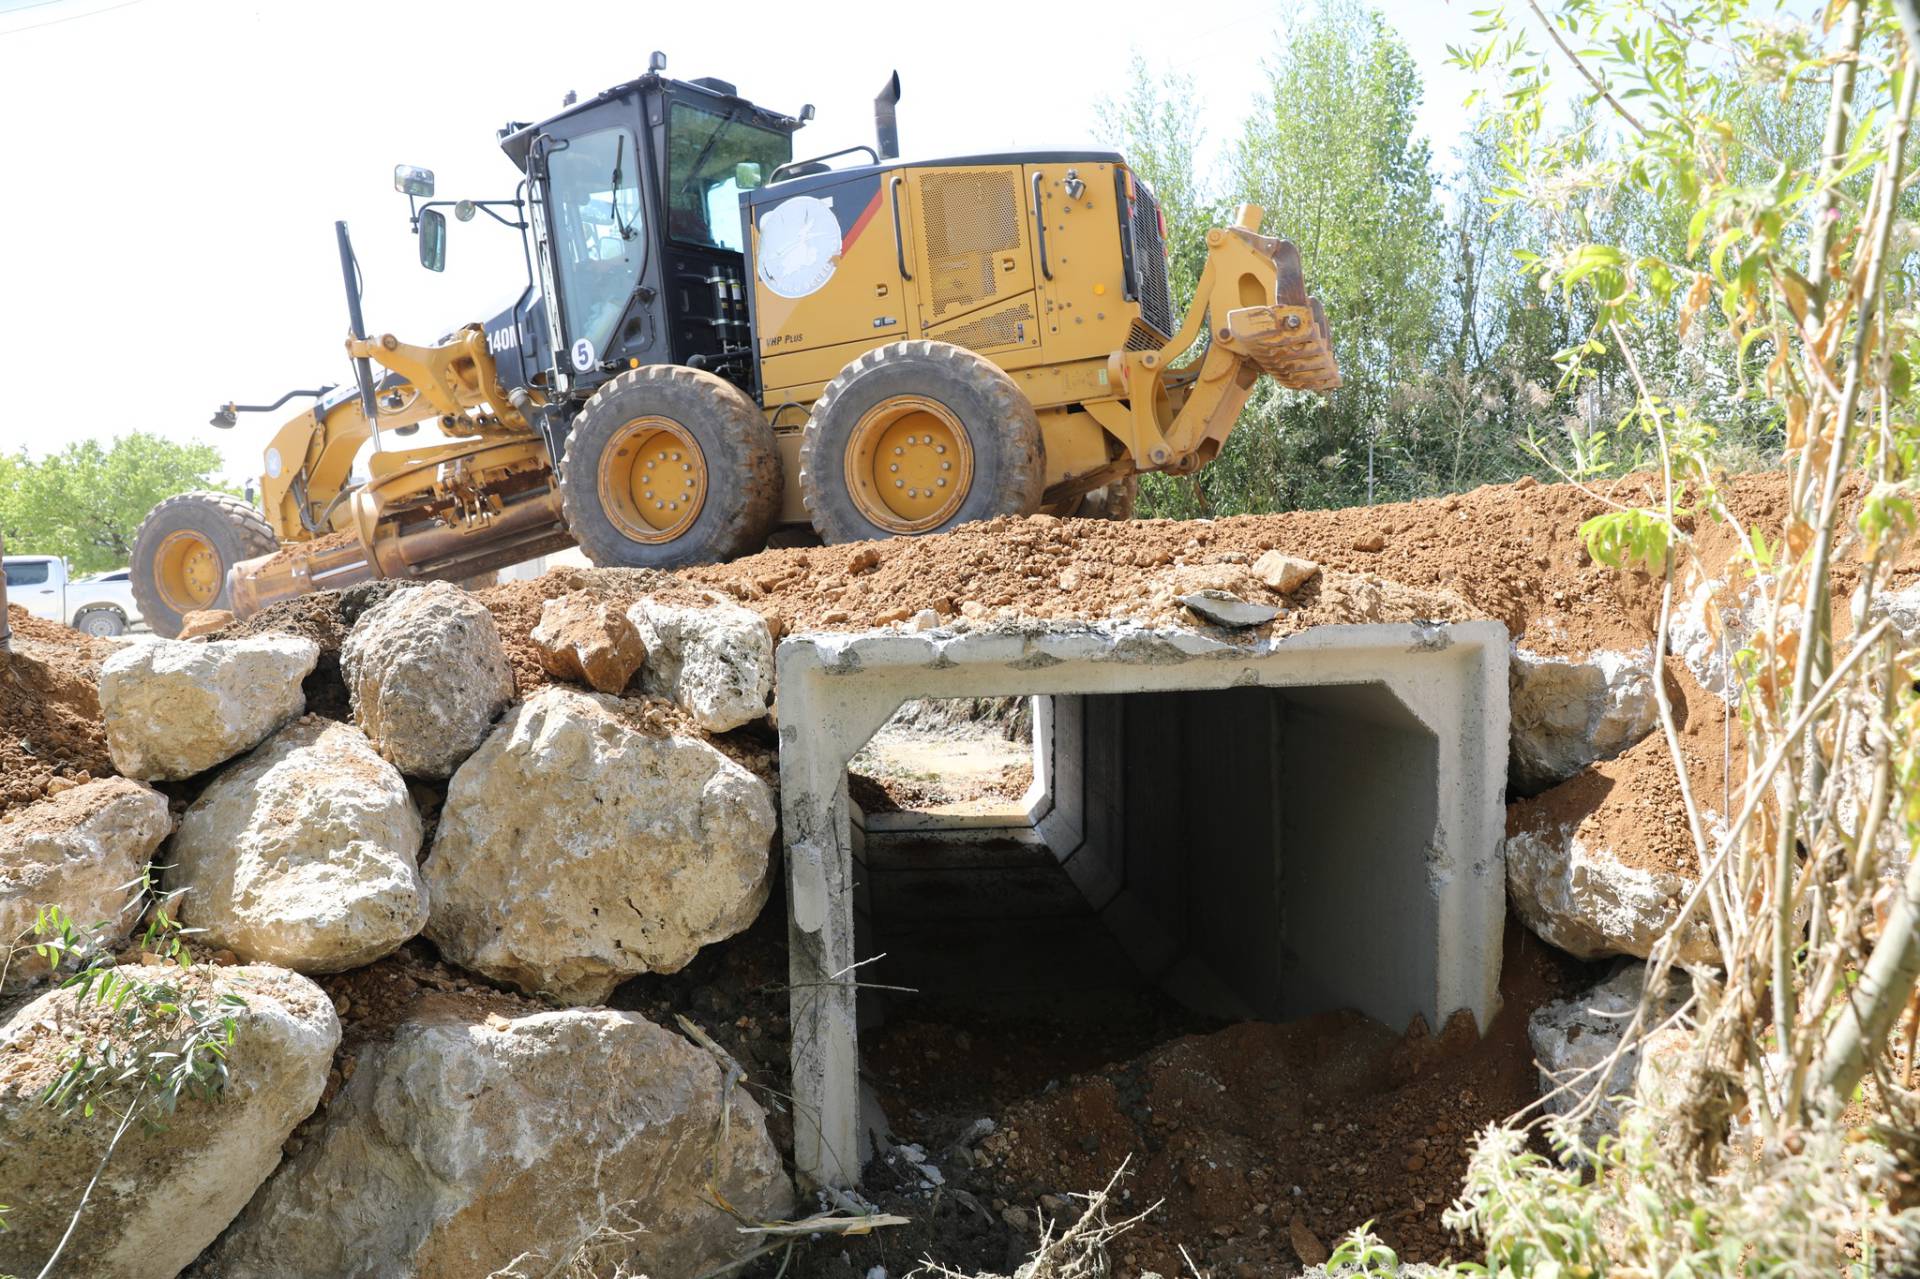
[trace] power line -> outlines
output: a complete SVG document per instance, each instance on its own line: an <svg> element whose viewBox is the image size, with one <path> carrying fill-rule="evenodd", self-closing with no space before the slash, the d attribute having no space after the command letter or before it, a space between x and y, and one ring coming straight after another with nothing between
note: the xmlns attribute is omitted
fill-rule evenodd
<svg viewBox="0 0 1920 1279"><path fill-rule="evenodd" d="M34 30L55 26L85 18L96 16L133 6L144 2L144 0L121 0L121 2L104 8L94 9L21 27L4 30L0 30L0 36L18 35ZM22 9L11 11L19 12L57 2L57 0L40 0L40 3L27 5Z"/></svg>

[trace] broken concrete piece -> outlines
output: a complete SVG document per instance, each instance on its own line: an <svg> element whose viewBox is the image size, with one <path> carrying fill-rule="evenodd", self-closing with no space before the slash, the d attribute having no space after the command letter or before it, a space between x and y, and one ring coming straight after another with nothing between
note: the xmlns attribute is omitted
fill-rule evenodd
<svg viewBox="0 0 1920 1279"><path fill-rule="evenodd" d="M749 1222L787 1218L794 1200L759 1105L714 1056L635 1013L595 1008L503 1017L442 996L430 999L386 1040L361 1049L355 1071L299 1151L281 1167L203 1262L203 1279L329 1279L333 1276L436 1277L562 1273L577 1248L592 1240L595 1273L691 1276L709 1273L760 1244L721 1203Z"/></svg>
<svg viewBox="0 0 1920 1279"><path fill-rule="evenodd" d="M493 616L477 599L450 583L437 581L393 593L362 615L341 646L340 663L356 722L383 756L410 777L445 778L484 740L493 721L515 697L514 679Z"/></svg>
<svg viewBox="0 0 1920 1279"><path fill-rule="evenodd" d="M227 1082L217 1101L184 1097L159 1125L131 1124L121 1136L89 1201L64 1272L96 1279L150 1279L177 1274L219 1235L281 1160L282 1147L292 1129L318 1105L342 1031L332 1004L316 984L295 974L266 966L133 966L115 970L131 983L167 983L214 1007L225 994L243 1001L228 1008L236 1027L225 1061ZM0 1180L12 1205L0 1241L0 1273L37 1275L70 1223L78 1193L99 1172L124 1101L88 1119L45 1103L41 1093L65 1070L76 1042L119 1037L123 1006L90 999L79 989L58 989L29 1004L0 1030L0 1056L8 1065L0 1081Z"/></svg>
<svg viewBox="0 0 1920 1279"><path fill-rule="evenodd" d="M1694 882L1677 875L1626 866L1607 849L1589 849L1576 833L1578 822L1539 830L1526 830L1508 834L1506 849L1508 899L1523 920L1540 938L1581 959L1596 959L1616 954L1647 958L1660 938L1673 927ZM1682 963L1717 964L1718 950L1703 911L1697 911L1689 923L1679 955Z"/></svg>
<svg viewBox="0 0 1920 1279"><path fill-rule="evenodd" d="M189 778L252 748L282 724L300 715L305 705L301 682L317 665L320 647L310 639L272 633L231 640L189 642L162 638L128 645L111 655L100 668L99 697L113 766L125 776L146 780Z"/></svg>
<svg viewBox="0 0 1920 1279"><path fill-rule="evenodd" d="M1545 1104L1549 1113L1566 1114L1601 1082L1594 1070L1614 1054L1642 998L1648 965L1633 962L1622 967L1614 976L1572 997L1542 1006L1528 1020L1528 1039L1540 1069L1542 1095L1553 1094ZM1632 1091L1642 1052L1637 1046L1624 1052L1604 1081L1604 1100L1583 1119L1580 1138L1590 1149L1601 1137L1618 1133L1620 1116L1613 1099ZM1685 999L1685 975L1678 975L1645 1030L1658 1025ZM1563 1084L1571 1085L1565 1091L1554 1093Z"/></svg>
<svg viewBox="0 0 1920 1279"><path fill-rule="evenodd" d="M529 636L540 652L543 668L557 677L587 683L599 692L618 695L645 661L647 649L626 613L618 605L579 590L545 601L539 622Z"/></svg>
<svg viewBox="0 0 1920 1279"><path fill-rule="evenodd" d="M677 972L704 945L732 936L752 922L767 899L770 843L775 829L774 797L768 786L705 741L691 736L652 736L632 718L638 711L619 699L552 685L515 708L453 777L425 872L433 905L427 934L450 960L500 981L571 1003L599 1003L624 979L642 972Z"/></svg>
<svg viewBox="0 0 1920 1279"><path fill-rule="evenodd" d="M1289 555L1276 550L1263 553L1251 564L1252 571L1268 588L1288 595L1321 573L1321 566L1314 561Z"/></svg>
<svg viewBox="0 0 1920 1279"><path fill-rule="evenodd" d="M710 607L667 605L649 597L635 602L627 613L648 653L642 681L647 692L675 701L709 732L724 732L766 716L773 685L774 649L769 627L762 615L738 605L717 601Z"/></svg>
<svg viewBox="0 0 1920 1279"><path fill-rule="evenodd" d="M0 823L0 946L21 946L6 966L6 989L16 989L49 972L47 961L29 949L37 915L43 907L58 906L79 931L91 933L100 944L111 946L127 936L136 921L140 875L173 826L165 796L141 783L121 778L88 781L11 812Z"/></svg>
<svg viewBox="0 0 1920 1279"><path fill-rule="evenodd" d="M1279 610L1274 606L1249 602L1225 591L1203 590L1179 597L1179 603L1200 618L1215 625L1231 628L1251 628L1271 621L1279 615Z"/></svg>
<svg viewBox="0 0 1920 1279"><path fill-rule="evenodd" d="M1597 760L1613 758L1652 732L1658 715L1649 657L1598 650L1583 660L1541 657L1515 646L1510 666L1511 750L1509 780L1511 788L1523 797L1538 794L1570 778Z"/></svg>
<svg viewBox="0 0 1920 1279"><path fill-rule="evenodd" d="M429 915L426 890L416 865L423 829L401 774L352 726L309 715L285 728L244 759L219 774L186 812L171 846L168 887L187 890L177 906L183 923L205 930L205 941L232 950L242 961L271 963L306 973L333 973L363 966L393 951L423 928Z"/></svg>

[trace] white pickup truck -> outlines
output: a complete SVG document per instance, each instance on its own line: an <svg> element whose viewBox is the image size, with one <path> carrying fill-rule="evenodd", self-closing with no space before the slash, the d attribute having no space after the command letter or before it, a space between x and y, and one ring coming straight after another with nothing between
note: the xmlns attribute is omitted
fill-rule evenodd
<svg viewBox="0 0 1920 1279"><path fill-rule="evenodd" d="M93 636L122 635L142 619L132 596L128 568L73 579L64 560L58 556L10 555L3 557L7 600L42 618L66 624Z"/></svg>

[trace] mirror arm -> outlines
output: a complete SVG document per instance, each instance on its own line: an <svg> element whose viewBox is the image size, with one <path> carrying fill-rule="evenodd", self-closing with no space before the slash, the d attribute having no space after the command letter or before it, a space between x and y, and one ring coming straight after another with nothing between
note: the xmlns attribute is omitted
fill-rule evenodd
<svg viewBox="0 0 1920 1279"><path fill-rule="evenodd" d="M523 221L510 220L494 211L494 207L511 207L517 212L525 209L524 201L517 199L471 201L473 205L501 224L516 230L526 230L529 226ZM411 228L417 235L420 215L430 209L439 208L450 208L461 202L452 200L433 200L422 204L412 212Z"/></svg>

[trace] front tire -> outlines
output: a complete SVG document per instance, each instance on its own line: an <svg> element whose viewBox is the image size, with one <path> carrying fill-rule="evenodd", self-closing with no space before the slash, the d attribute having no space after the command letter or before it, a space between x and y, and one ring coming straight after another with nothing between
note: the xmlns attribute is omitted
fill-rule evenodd
<svg viewBox="0 0 1920 1279"><path fill-rule="evenodd" d="M135 535L130 574L131 589L142 616L157 635L176 637L188 612L231 608L226 573L237 562L275 553L280 542L259 512L238 498L221 492L193 491L163 500L150 512Z"/></svg>
<svg viewBox="0 0 1920 1279"><path fill-rule="evenodd" d="M1042 432L1032 404L1002 369L973 352L947 343L913 339L866 351L843 370L815 402L800 453L802 497L815 528L827 544L945 531L963 523L1006 515L1026 515L1038 511L1046 478Z"/></svg>
<svg viewBox="0 0 1920 1279"><path fill-rule="evenodd" d="M626 371L602 386L576 416L559 470L561 500L568 528L586 556L598 566L667 569L726 560L761 548L778 513L783 483L777 444L765 416L742 391L715 375L681 366L661 365Z"/></svg>

